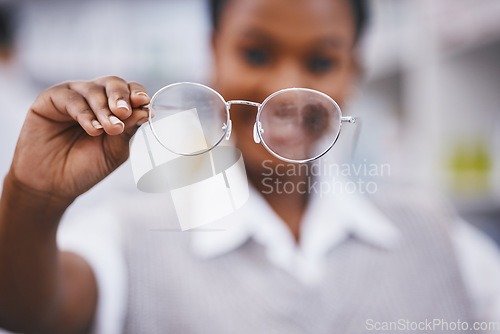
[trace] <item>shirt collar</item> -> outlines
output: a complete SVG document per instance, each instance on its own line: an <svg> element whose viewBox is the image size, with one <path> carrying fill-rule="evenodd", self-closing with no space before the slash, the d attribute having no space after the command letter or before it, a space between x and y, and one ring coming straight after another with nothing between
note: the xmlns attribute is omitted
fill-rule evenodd
<svg viewBox="0 0 500 334"><path fill-rule="evenodd" d="M236 211L217 221L192 230L191 241L191 248L194 254L198 257L204 259L212 258L229 252L239 247L247 241L252 235L252 223L256 218L256 210L265 209L267 208L259 201L264 199L249 185L249 198L242 208Z"/></svg>
<svg viewBox="0 0 500 334"><path fill-rule="evenodd" d="M313 195L310 201L301 226L301 236L300 249L304 254L314 257L324 256L331 249L351 236L361 241L383 249L390 250L396 248L400 240L400 232L394 224L367 198L360 194L342 194L331 192L326 194ZM250 185L250 192L249 200L242 208L218 221L204 226L193 231L191 238L191 247L195 256L204 259L213 258L230 252L238 248L251 238L269 248L274 248L273 255L289 252L296 246L290 231L261 195Z"/></svg>
<svg viewBox="0 0 500 334"><path fill-rule="evenodd" d="M323 256L331 249L350 237L382 249L390 250L397 247L401 237L401 232L366 196L359 193L342 193L330 192L325 194L314 196L303 219L301 247L304 253L317 257ZM343 179L344 183L349 181Z"/></svg>

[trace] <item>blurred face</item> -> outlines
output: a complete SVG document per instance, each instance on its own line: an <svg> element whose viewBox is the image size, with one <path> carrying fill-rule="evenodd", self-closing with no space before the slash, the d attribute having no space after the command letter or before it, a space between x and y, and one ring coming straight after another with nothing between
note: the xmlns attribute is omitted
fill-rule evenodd
<svg viewBox="0 0 500 334"><path fill-rule="evenodd" d="M224 9L219 22L219 27L214 36L214 57L216 64L215 87L226 100L243 99L261 103L271 94L283 88L298 87L310 88L326 93L342 106L355 76L354 38L355 34L354 22L350 6L346 0L230 0ZM252 107L233 105L231 109L231 116L236 143L242 152L248 169L257 171L263 160L269 159L277 161L267 152L263 146L253 141L253 130L257 109ZM283 114L290 114L285 107L279 111ZM318 117L311 120L317 127Z"/></svg>

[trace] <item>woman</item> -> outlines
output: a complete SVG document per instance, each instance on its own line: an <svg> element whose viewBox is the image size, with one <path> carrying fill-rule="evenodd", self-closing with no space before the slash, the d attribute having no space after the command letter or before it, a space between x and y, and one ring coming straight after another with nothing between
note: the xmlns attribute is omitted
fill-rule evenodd
<svg viewBox="0 0 500 334"><path fill-rule="evenodd" d="M245 208L229 217L235 226L226 233L151 233L151 229L162 224L176 223L174 214L159 200L123 204L114 217L121 228L121 254L127 266L127 285L118 317L124 320L117 325L126 333L246 333L265 332L288 333L357 333L382 329L401 319L413 323L436 319L446 322L473 321L480 310L492 310L499 305L499 294L489 286L480 291L469 280L473 264L460 260L453 234L456 229L453 215L424 196L399 194L373 200L329 194L325 199L295 191L285 194L263 193L263 178L270 170L263 165L264 159L275 167L279 162L251 138L255 110L234 107L231 114L236 144L243 154L249 180L256 191ZM31 108L24 125L10 171L5 180L0 209L0 326L19 331L57 333L89 331L101 317L110 286L103 283L109 275L87 258L74 252L59 251L55 241L60 217L75 199L100 181L128 158L128 140L147 119L147 113L141 107L150 101L142 85L107 76L90 82L69 82L50 88L41 94ZM343 0L233 0L213 1L214 17L213 51L215 62L214 88L228 100L241 99L260 102L273 92L288 87L306 87L324 92L343 105L357 74L355 46L364 19L362 2ZM273 177L299 184L307 175L280 175ZM494 300L470 297L486 290L493 292ZM439 332L456 332L454 328L438 327ZM471 240L470 233L461 233L461 240Z"/></svg>

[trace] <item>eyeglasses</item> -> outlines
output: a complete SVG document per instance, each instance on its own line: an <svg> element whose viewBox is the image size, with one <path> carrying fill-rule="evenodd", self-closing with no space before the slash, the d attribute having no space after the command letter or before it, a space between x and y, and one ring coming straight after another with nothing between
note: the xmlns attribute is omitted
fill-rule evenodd
<svg viewBox="0 0 500 334"><path fill-rule="evenodd" d="M338 104L330 97L322 92L305 88L288 88L273 93L261 103L242 100L227 101L214 89L198 83L183 82L169 85L156 92L146 108L149 109L149 121L152 132L158 142L169 151L182 156L191 156L206 153L221 143L224 139L229 141L232 130L232 123L230 117L231 106L236 104L257 107L257 114L253 129L253 138L256 143L260 143L274 156L284 161L294 163L303 163L315 160L327 153L338 140L343 122L355 123L357 118L349 116L344 117Z"/></svg>

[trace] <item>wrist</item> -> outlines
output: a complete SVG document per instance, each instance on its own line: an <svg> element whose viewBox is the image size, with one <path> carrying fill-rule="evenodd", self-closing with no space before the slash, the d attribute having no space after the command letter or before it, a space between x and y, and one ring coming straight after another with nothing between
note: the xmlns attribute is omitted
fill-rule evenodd
<svg viewBox="0 0 500 334"><path fill-rule="evenodd" d="M60 218L67 208L75 199L48 192L42 191L29 186L18 180L11 170L6 176L4 180L2 195L0 201L0 208L2 212L14 215L19 218L24 217L23 221L30 217L40 222L54 222L58 223Z"/></svg>

